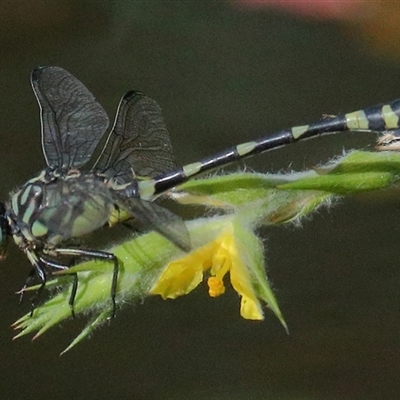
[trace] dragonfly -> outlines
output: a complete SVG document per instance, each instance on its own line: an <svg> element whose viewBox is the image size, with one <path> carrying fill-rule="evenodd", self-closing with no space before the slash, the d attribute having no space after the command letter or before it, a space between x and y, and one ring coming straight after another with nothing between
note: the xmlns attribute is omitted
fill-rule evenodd
<svg viewBox="0 0 400 400"><path fill-rule="evenodd" d="M10 201L4 205L0 202L1 252L4 256L8 237L12 236L17 245L24 251L33 267L31 276L36 274L41 282L39 293L45 286L48 276L53 271L70 267L57 261L62 256L101 259L111 261L114 266L111 288L112 314L115 315L119 264L115 256L105 251L68 247L69 239L81 237L108 224L122 211L125 217L116 218L116 222L122 222L126 216L136 219L149 229L155 230L184 251L190 251L190 237L184 223L178 216L153 202L159 197L192 178L251 156L279 148L305 139L345 131L382 133L378 146L379 150L398 150L400 141L400 100L378 105L349 113L326 117L307 125L297 126L231 147L197 162L176 168L172 153L172 145L158 104L140 92L132 91L125 94L120 102L114 123L102 152L92 168L87 171L79 169L88 163L109 125L107 114L86 87L76 78L60 67L38 67L32 72L31 83L41 110L42 145L47 167L13 194ZM77 286L76 279L69 300L72 313Z"/></svg>
<svg viewBox="0 0 400 400"><path fill-rule="evenodd" d="M175 214L154 202L142 200L138 192L139 179L150 179L166 171L176 168L169 136L160 108L156 102L139 91L131 91L125 94L120 101L114 122L102 151L92 167L88 170L80 169L88 163L109 125L109 119L105 111L89 90L76 78L62 68L41 66L34 69L31 76L31 84L40 108L42 148L47 166L36 176L28 181L12 194L8 203L0 203L1 257L6 257L7 237L11 237L31 262L32 269L25 284L19 293L23 296L24 291L36 274L41 284L35 299L32 303L32 313L49 277L56 271L69 268L71 264L59 261L68 257L78 260L83 258L107 260L114 265L111 289L112 315L115 315L119 264L117 258L110 252L70 246L68 242L92 232L106 225L132 218L149 229L155 230L185 252L190 250L190 237L183 220ZM71 311L74 316L73 307L78 285L76 273L69 301Z"/></svg>

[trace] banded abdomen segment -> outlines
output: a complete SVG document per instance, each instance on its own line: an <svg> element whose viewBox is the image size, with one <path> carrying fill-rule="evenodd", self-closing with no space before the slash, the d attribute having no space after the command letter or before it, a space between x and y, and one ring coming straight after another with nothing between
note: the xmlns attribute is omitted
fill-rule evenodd
<svg viewBox="0 0 400 400"><path fill-rule="evenodd" d="M316 122L307 125L297 126L248 142L237 145L215 154L200 161L185 166L157 177L153 180L139 182L139 190L142 199L150 199L181 184L198 175L248 157L281 147L297 141L322 135L346 131L377 132L384 132L399 129L400 99L387 104L376 105L365 109L332 117L325 117Z"/></svg>

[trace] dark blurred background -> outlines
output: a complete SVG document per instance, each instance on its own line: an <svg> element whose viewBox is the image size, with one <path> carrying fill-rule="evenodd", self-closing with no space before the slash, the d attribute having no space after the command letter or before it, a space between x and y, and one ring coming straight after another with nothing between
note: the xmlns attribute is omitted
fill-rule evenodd
<svg viewBox="0 0 400 400"><path fill-rule="evenodd" d="M12 342L11 323L28 310L28 303L18 307L15 292L22 284L28 271L28 261L15 246L11 246L8 259L1 266L0 336L1 340L0 392L4 398L68 399L72 398L99 399L400 399L400 327L399 190L395 189L340 200L331 209L322 209L299 228L289 226L264 229L269 276L290 330L289 337L272 314L268 313L264 322L248 322L239 317L239 300L233 291L217 299L209 299L203 286L187 297L168 302L155 297L121 310L116 319L62 357L57 356L84 325L84 320L68 321L31 344L29 337ZM59 65L83 80L113 117L120 97L128 89L140 89L156 99L162 106L179 164L191 162L227 146L252 139L259 134L313 121L322 115L346 112L400 97L400 3L356 0L347 3L331 1L290 2L270 1L130 1L18 0L0 2L0 94L0 194L2 199L45 165L40 146L39 112L29 82L30 71L37 65ZM248 160L245 164L259 171L285 171L309 168L352 148L373 149L375 136L343 134L309 141Z"/></svg>

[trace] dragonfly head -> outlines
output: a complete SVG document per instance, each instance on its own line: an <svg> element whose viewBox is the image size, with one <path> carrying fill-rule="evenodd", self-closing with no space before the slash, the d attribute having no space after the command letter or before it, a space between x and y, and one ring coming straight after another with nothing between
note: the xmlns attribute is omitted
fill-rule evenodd
<svg viewBox="0 0 400 400"><path fill-rule="evenodd" d="M6 216L6 208L4 204L0 202L0 261L5 259L8 241L8 237L10 236L10 228L7 217Z"/></svg>

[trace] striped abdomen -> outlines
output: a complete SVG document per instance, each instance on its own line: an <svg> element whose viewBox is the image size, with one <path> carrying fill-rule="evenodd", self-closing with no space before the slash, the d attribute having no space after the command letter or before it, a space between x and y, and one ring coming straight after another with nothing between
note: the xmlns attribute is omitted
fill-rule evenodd
<svg viewBox="0 0 400 400"><path fill-rule="evenodd" d="M140 195L144 199L150 199L185 182L192 177L232 163L241 159L265 152L301 140L321 135L346 131L359 131L363 132L370 131L381 133L382 132L397 130L399 126L400 108L400 99L387 104L378 105L357 111L332 117L323 118L316 122L307 125L297 126L232 147L199 161L157 177L153 180L139 182Z"/></svg>

